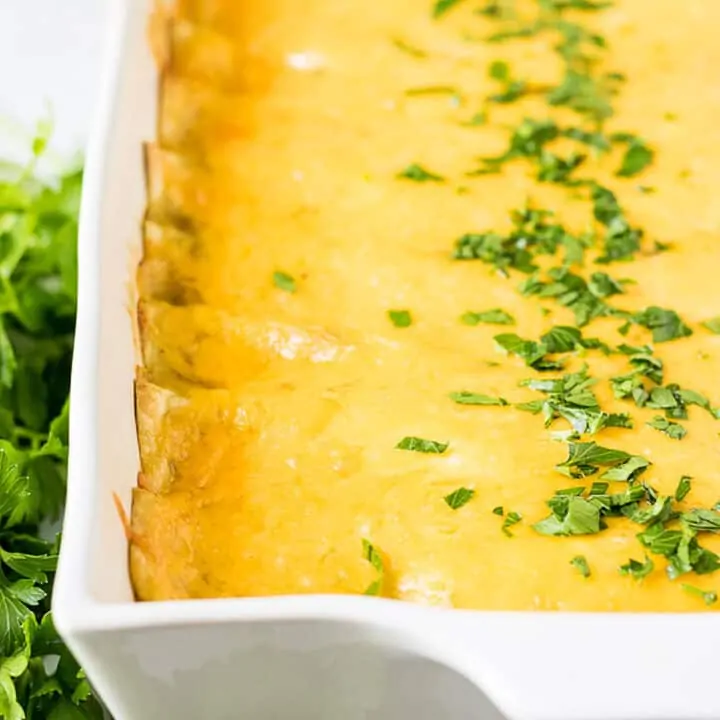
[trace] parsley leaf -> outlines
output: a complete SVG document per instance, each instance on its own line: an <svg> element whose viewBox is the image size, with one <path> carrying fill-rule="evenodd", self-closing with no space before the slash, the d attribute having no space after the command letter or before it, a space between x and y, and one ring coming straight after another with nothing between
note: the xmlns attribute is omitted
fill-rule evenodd
<svg viewBox="0 0 720 720"><path fill-rule="evenodd" d="M701 598L706 605L710 606L717 602L718 597L716 592L712 591L706 591L688 584L682 584L682 589L686 592Z"/></svg>
<svg viewBox="0 0 720 720"><path fill-rule="evenodd" d="M509 511L505 516L505 518L501 528L504 534L509 537L513 536L511 532L510 533L510 528L515 525L522 521L522 516L518 513L514 511Z"/></svg>
<svg viewBox="0 0 720 720"><path fill-rule="evenodd" d="M524 339L513 333L504 333L494 337L495 342L503 349L509 353L516 355L525 361L528 366L540 371L545 371L562 369L563 365L561 362L545 359L549 348L543 343Z"/></svg>
<svg viewBox="0 0 720 720"><path fill-rule="evenodd" d="M647 308L633 317L634 322L652 331L653 341L658 343L665 342L684 337L690 336L693 332L682 320L675 311L664 309L656 306L652 306Z"/></svg>
<svg viewBox="0 0 720 720"><path fill-rule="evenodd" d="M510 69L507 62L500 60L495 60L490 65L488 71L489 77L499 81L507 81L510 77Z"/></svg>
<svg viewBox="0 0 720 720"><path fill-rule="evenodd" d="M632 455L625 461L604 472L602 477L607 480L629 482L634 480L641 474L642 474L651 463L642 456Z"/></svg>
<svg viewBox="0 0 720 720"><path fill-rule="evenodd" d="M641 230L630 226L614 194L608 188L595 184L592 189L593 212L596 219L606 228L605 232L603 254L597 259L598 263L608 263L632 259L634 255L640 248L640 244L643 234Z"/></svg>
<svg viewBox="0 0 720 720"><path fill-rule="evenodd" d="M581 577L587 578L591 576L591 571L588 563L586 558L582 555L577 555L571 559L570 564L583 576Z"/></svg>
<svg viewBox="0 0 720 720"><path fill-rule="evenodd" d="M442 176L427 170L417 163L413 163L400 172L397 176L400 179L405 179L417 182L435 182L440 183L445 182L445 178Z"/></svg>
<svg viewBox="0 0 720 720"><path fill-rule="evenodd" d="M474 326L482 323L504 325L511 325L515 324L515 320L512 315L499 308L489 310L476 312L468 311L461 316L461 322L467 325Z"/></svg>
<svg viewBox="0 0 720 720"><path fill-rule="evenodd" d="M709 509L694 509L681 514L681 521L687 527L697 532L705 532L720 533L720 512Z"/></svg>
<svg viewBox="0 0 720 720"><path fill-rule="evenodd" d="M412 45L398 38L392 40L393 44L396 48L409 55L416 58L423 58L427 57L427 53L423 50Z"/></svg>
<svg viewBox="0 0 720 720"><path fill-rule="evenodd" d="M620 177L632 177L640 173L649 165L653 162L655 152L642 141L634 136L630 136L627 149L623 158L621 166L616 174Z"/></svg>
<svg viewBox="0 0 720 720"><path fill-rule="evenodd" d="M629 461L633 456L623 451L604 447L594 442L572 442L568 444L569 451L567 459L555 467L561 472L571 477L584 477L598 471L598 466L607 466L611 467L621 465Z"/></svg>
<svg viewBox="0 0 720 720"><path fill-rule="evenodd" d="M493 232L465 234L456 241L453 257L458 260L480 260L495 267L501 275L507 276L510 268L529 274L536 270L537 266L534 261L535 255L550 255L555 253L559 247L577 247L581 242L566 231L563 225L549 221L553 213L545 209L526 208L511 214L513 229L508 235L503 236Z"/></svg>
<svg viewBox="0 0 720 720"><path fill-rule="evenodd" d="M524 295L536 295L541 298L550 298L574 311L576 324L581 327L598 317L617 315L623 315L623 313L612 308L605 302L605 298L624 292L621 284L604 273L596 272L587 280L580 276L571 272L567 267L550 268L547 273L548 280L542 280L534 274L519 286L520 292Z"/></svg>
<svg viewBox="0 0 720 720"><path fill-rule="evenodd" d="M569 326L556 326L541 336L541 340L547 348L547 352L553 354L571 352L584 347L581 331L577 328Z"/></svg>
<svg viewBox="0 0 720 720"><path fill-rule="evenodd" d="M388 317L395 327L400 328L408 328L412 323L412 317L410 311L406 310L388 310Z"/></svg>
<svg viewBox="0 0 720 720"><path fill-rule="evenodd" d="M709 319L700 324L714 334L720 334L720 316Z"/></svg>
<svg viewBox="0 0 720 720"><path fill-rule="evenodd" d="M594 534L599 532L601 528L600 519L600 508L589 500L579 496L570 496L562 506L552 505L553 514L549 517L534 524L533 529L542 535L561 536Z"/></svg>
<svg viewBox="0 0 720 720"><path fill-rule="evenodd" d="M433 9L432 13L434 18L439 18L455 7L460 4L464 0L436 0Z"/></svg>
<svg viewBox="0 0 720 720"><path fill-rule="evenodd" d="M546 400L520 404L519 409L534 412L543 412L546 427L550 426L556 418L561 417L568 421L575 432L579 434L593 434L605 427L632 427L631 418L625 414L609 414L601 410L597 398L591 388L595 385L596 380L588 376L586 366L578 372L567 374L559 378L544 380L534 379L523 381L523 385L547 395Z"/></svg>
<svg viewBox="0 0 720 720"><path fill-rule="evenodd" d="M463 506L471 500L475 494L475 490L461 487L444 497L444 500L451 509L455 510Z"/></svg>
<svg viewBox="0 0 720 720"><path fill-rule="evenodd" d="M452 392L449 396L455 403L462 405L497 406L507 406L509 403L503 397L497 397L466 391Z"/></svg>
<svg viewBox="0 0 720 720"><path fill-rule="evenodd" d="M295 293L297 290L297 284L294 278L290 275L281 271L275 271L273 274L273 282L276 288L289 293Z"/></svg>
<svg viewBox="0 0 720 720"><path fill-rule="evenodd" d="M368 561L375 570L377 575L375 581L374 579L364 592L365 595L378 596L382 594L384 578L384 564L382 556L372 543L363 537L362 542L362 555L364 559Z"/></svg>
<svg viewBox="0 0 720 720"><path fill-rule="evenodd" d="M420 438L413 436L407 436L398 442L394 448L404 450L432 454L443 454L449 446L449 442L442 442Z"/></svg>
<svg viewBox="0 0 720 720"><path fill-rule="evenodd" d="M629 575L635 579L640 580L648 576L654 569L654 563L651 558L646 557L645 562L643 563L631 558L626 564L622 565L619 569L621 574L625 575Z"/></svg>
<svg viewBox="0 0 720 720"><path fill-rule="evenodd" d="M661 416L655 416L652 421L645 423L649 426L662 432L672 439L681 440L687 435L687 429L678 423L672 422Z"/></svg>
<svg viewBox="0 0 720 720"><path fill-rule="evenodd" d="M674 496L676 501L680 502L684 500L690 492L692 487L691 483L692 479L691 476L683 475L679 482Z"/></svg>

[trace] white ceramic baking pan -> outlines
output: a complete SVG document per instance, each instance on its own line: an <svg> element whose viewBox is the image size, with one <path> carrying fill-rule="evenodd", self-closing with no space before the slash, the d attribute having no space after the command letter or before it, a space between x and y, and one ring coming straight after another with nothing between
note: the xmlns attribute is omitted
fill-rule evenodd
<svg viewBox="0 0 720 720"><path fill-rule="evenodd" d="M80 302L72 383L70 474L63 546L53 603L57 626L116 720L440 720L695 720L720 718L720 695L716 673L720 636L720 614L636 615L486 613L433 609L368 597L318 596L150 603L134 603L129 581L126 538L113 500L114 494L127 509L138 468L133 407L133 379L136 357L132 320L132 280L139 253L140 225L145 201L142 142L154 138L158 76L148 46L146 28L152 0L115 0L111 15L103 98L87 159L80 234Z"/></svg>

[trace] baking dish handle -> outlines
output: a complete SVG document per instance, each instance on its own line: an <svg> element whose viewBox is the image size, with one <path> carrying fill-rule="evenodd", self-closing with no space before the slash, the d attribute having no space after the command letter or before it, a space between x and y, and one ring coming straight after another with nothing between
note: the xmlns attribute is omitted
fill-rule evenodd
<svg viewBox="0 0 720 720"><path fill-rule="evenodd" d="M464 611L436 613L421 631L423 641L432 645L429 652L433 659L461 673L484 693L509 720L707 720L720 718L720 698L714 677L720 638L720 615L713 613L683 614L487 613Z"/></svg>

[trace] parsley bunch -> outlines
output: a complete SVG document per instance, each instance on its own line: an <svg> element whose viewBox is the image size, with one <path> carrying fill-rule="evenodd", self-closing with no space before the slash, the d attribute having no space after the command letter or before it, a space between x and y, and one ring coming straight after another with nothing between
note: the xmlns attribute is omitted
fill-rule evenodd
<svg viewBox="0 0 720 720"><path fill-rule="evenodd" d="M57 561L58 541L48 540L43 528L57 521L64 498L68 439L68 396L76 302L77 259L76 255L77 221L82 175L80 170L68 172L52 183L38 177L37 164L47 146L48 128L41 128L32 144L32 159L26 166L0 161L0 718L7 720L100 720L103 715L82 672L56 634L49 611L52 583Z"/></svg>

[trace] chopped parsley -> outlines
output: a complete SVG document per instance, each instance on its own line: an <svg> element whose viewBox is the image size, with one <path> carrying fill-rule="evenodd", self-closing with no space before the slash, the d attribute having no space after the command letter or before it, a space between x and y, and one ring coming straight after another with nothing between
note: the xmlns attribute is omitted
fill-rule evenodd
<svg viewBox="0 0 720 720"><path fill-rule="evenodd" d="M647 425L665 434L672 439L681 440L687 435L687 429L679 423L673 422L661 416L655 416Z"/></svg>
<svg viewBox="0 0 720 720"><path fill-rule="evenodd" d="M507 62L500 60L494 60L489 67L488 73L490 78L500 81L508 81L511 75L509 66Z"/></svg>
<svg viewBox="0 0 720 720"><path fill-rule="evenodd" d="M700 324L707 329L712 333L720 335L720 316L709 319Z"/></svg>
<svg viewBox="0 0 720 720"><path fill-rule="evenodd" d="M683 590L689 594L693 595L702 599L707 606L710 606L716 603L718 598L717 593L713 591L706 591L691 585L683 583L681 586Z"/></svg>
<svg viewBox="0 0 720 720"><path fill-rule="evenodd" d="M445 178L438 174L432 172L426 169L417 163L413 163L400 172L397 176L400 179L405 179L417 182L435 182L440 183L445 182Z"/></svg>
<svg viewBox="0 0 720 720"><path fill-rule="evenodd" d="M501 104L508 104L526 95L529 91L527 84L523 81L518 80L513 78L509 65L503 61L497 60L490 64L488 73L491 78L503 84L502 92L491 95L487 98L489 102Z"/></svg>
<svg viewBox="0 0 720 720"><path fill-rule="evenodd" d="M444 96L449 96L460 99L462 98L462 93L457 88L450 86L425 86L410 88L405 91L405 95L411 97L417 97L437 95Z"/></svg>
<svg viewBox="0 0 720 720"><path fill-rule="evenodd" d="M455 260L480 260L495 267L498 272L504 276L508 276L510 268L530 275L538 269L535 260L535 255L552 255L560 248L565 248L567 252L576 255L582 249L583 239L573 236L562 225L551 220L553 213L547 210L528 207L511 213L512 231L505 236L493 232L465 234L456 241L453 256Z"/></svg>
<svg viewBox="0 0 720 720"><path fill-rule="evenodd" d="M650 148L640 139L631 135L620 134L620 136L614 135L613 139L627 142L627 149L624 155L621 165L616 174L620 177L624 177L629 178L637 175L653 162L654 158L654 151Z"/></svg>
<svg viewBox="0 0 720 720"><path fill-rule="evenodd" d="M436 0L434 4L432 14L435 19L439 18L464 1L462 0Z"/></svg>
<svg viewBox="0 0 720 720"><path fill-rule="evenodd" d="M656 306L651 306L633 316L633 321L638 324L652 331L652 335L653 341L657 343L670 341L676 339L692 335L692 330L686 325L675 311L661 308Z"/></svg>
<svg viewBox="0 0 720 720"><path fill-rule="evenodd" d="M460 124L466 127L477 127L482 126L486 124L488 119L487 113L483 111L475 113L466 121Z"/></svg>
<svg viewBox="0 0 720 720"><path fill-rule="evenodd" d="M682 514L681 519L685 526L698 532L705 532L720 533L720 511L709 509L694 509Z"/></svg>
<svg viewBox="0 0 720 720"><path fill-rule="evenodd" d="M541 341L546 347L548 353L554 354L571 352L585 347L582 336L582 332L577 328L570 326L556 326L541 336Z"/></svg>
<svg viewBox="0 0 720 720"><path fill-rule="evenodd" d="M608 188L595 184L592 189L593 210L596 220L605 226L605 235L603 241L603 253L595 262L607 264L613 262L633 259L636 252L640 250L640 246L643 235L642 230L631 226L625 216L615 196Z"/></svg>
<svg viewBox="0 0 720 720"><path fill-rule="evenodd" d="M634 479L650 465L649 461L639 456L632 455L624 451L601 446L594 442L570 442L568 446L569 450L567 459L555 467L559 472L573 478L582 478L597 473L600 467L608 467L602 477L608 480L627 481Z"/></svg>
<svg viewBox="0 0 720 720"><path fill-rule="evenodd" d="M576 494L559 494L547 504L551 507L552 513L549 517L534 524L533 529L540 534L554 536L562 536L596 534L601 530L600 508L593 502Z"/></svg>
<svg viewBox="0 0 720 720"><path fill-rule="evenodd" d="M508 353L513 354L524 360L527 365L539 371L551 371L563 369L563 364L558 361L547 359L548 349L547 345L543 343L530 340L526 340L513 333L505 333L494 336L494 339L497 344Z"/></svg>
<svg viewBox="0 0 720 720"><path fill-rule="evenodd" d="M444 497L444 500L451 509L456 510L468 503L475 495L475 491L472 489L461 487Z"/></svg>
<svg viewBox="0 0 720 720"><path fill-rule="evenodd" d="M499 516L503 516L504 514L504 510L503 506L495 506L497 507L493 508L492 513Z"/></svg>
<svg viewBox="0 0 720 720"><path fill-rule="evenodd" d="M522 521L522 515L514 511L509 511L504 517L504 521L501 528L504 534L509 537L512 537L512 533L510 532L510 528L515 525Z"/></svg>
<svg viewBox="0 0 720 720"><path fill-rule="evenodd" d="M505 406L509 405L508 401L501 397L492 396L476 393L469 391L452 392L449 397L456 403L462 405Z"/></svg>
<svg viewBox="0 0 720 720"><path fill-rule="evenodd" d="M423 453L432 454L443 454L449 446L449 442L442 442L420 438L413 436L407 436L398 442L395 448L398 449Z"/></svg>
<svg viewBox="0 0 720 720"><path fill-rule="evenodd" d="M388 310L388 317L395 327L400 328L408 328L412 323L412 317L410 311L406 310Z"/></svg>
<svg viewBox="0 0 720 720"><path fill-rule="evenodd" d="M392 40L393 44L396 48L409 55L416 58L426 58L428 54L423 50L401 39L397 38Z"/></svg>
<svg viewBox="0 0 720 720"><path fill-rule="evenodd" d="M364 538L362 540L362 555L365 560L369 562L376 572L376 579L373 580L364 592L365 595L376 596L381 595L384 581L384 564L382 556L371 542Z"/></svg>
<svg viewBox="0 0 720 720"><path fill-rule="evenodd" d="M591 571L588 563L586 558L582 555L577 555L571 559L570 564L585 578L589 578L591 575Z"/></svg>
<svg viewBox="0 0 720 720"><path fill-rule="evenodd" d="M460 319L465 325L475 326L481 323L504 325L511 325L515 324L515 320L512 315L501 309L497 308L489 310L476 312L470 311L463 314Z"/></svg>
<svg viewBox="0 0 720 720"><path fill-rule="evenodd" d="M622 565L619 569L621 574L630 576L637 580L640 580L648 576L654 569L654 563L651 558L646 557L645 562L641 562L631 558L626 564Z"/></svg>
<svg viewBox="0 0 720 720"><path fill-rule="evenodd" d="M684 500L690 492L692 487L691 483L692 479L690 476L683 475L679 482L674 496L676 501L680 502Z"/></svg>
<svg viewBox="0 0 720 720"><path fill-rule="evenodd" d="M547 272L547 279L541 279L537 274L533 275L520 285L519 290L525 296L533 295L554 300L574 313L577 325L582 328L595 318L614 315L623 316L622 312L610 307L605 299L624 292L622 284L605 273L595 272L587 280L564 267L550 268ZM579 248L583 246L580 241Z"/></svg>
<svg viewBox="0 0 720 720"><path fill-rule="evenodd" d="M297 290L297 284L294 278L290 275L281 271L275 271L273 274L273 282L276 288L289 293L295 293Z"/></svg>
<svg viewBox="0 0 720 720"><path fill-rule="evenodd" d="M522 385L545 394L546 398L519 404L518 409L535 413L542 412L546 427L550 426L556 418L563 418L569 422L574 432L578 434L594 434L606 427L617 427L632 428L632 419L626 414L611 414L601 410L597 397L591 388L596 384L596 380L590 377L585 367L576 373L569 373L559 378L549 379L532 379L523 381Z"/></svg>
<svg viewBox="0 0 720 720"><path fill-rule="evenodd" d="M499 173L511 162L527 163L538 182L560 185L574 198L589 205L585 232L573 231L556 220L551 210L526 207L512 212L510 230L469 232L456 240L452 257L460 261L479 260L504 278L521 272L520 294L557 304L573 313L575 324L556 324L535 340L507 332L494 336L497 346L538 372L562 371L557 377L531 377L520 385L541 395L515 405L517 409L539 415L547 428L562 419L570 429L552 430L550 437L568 444L568 457L555 468L562 474L580 480L592 475L601 479L590 484L558 490L547 502L551 514L533 525L535 532L551 536L581 536L605 531L612 519L622 517L640 526L637 538L647 553L667 559L666 574L672 579L686 573L707 574L720 569L720 556L700 545L702 534L720 534L720 504L714 509L679 507L691 491L691 478L683 475L673 495L662 495L640 478L651 463L644 457L587 440L606 428L632 428L630 415L604 411L587 367L561 374L574 359L567 354L585 355L587 350L626 355L629 371L609 380L613 396L659 412L647 425L677 440L687 435L688 406L697 405L719 420L720 412L703 394L665 382L665 366L649 346L634 347L623 343L616 347L583 335L582 328L597 318L620 319L619 333L626 335L633 325L649 329L654 344L685 338L693 332L675 310L651 306L637 313L624 310L620 302L632 280L617 278L597 267L636 259L647 243L647 253L669 250L671 246L656 240L646 241L642 228L632 223L614 191L590 177L591 160L616 148L621 157L615 175L620 178L637 178L655 162L655 149L632 132L606 133L605 121L613 115L614 98L626 78L620 73L601 70L606 39L577 21L574 12L597 12L611 5L603 0L540 0L537 16L524 20L499 2L491 2L479 12L501 24L488 42L516 41L548 34L563 65L559 83L548 88L518 79L505 59L492 62L487 73L500 87L484 98L484 104L512 102L529 93L543 94L549 105L571 109L582 118L577 127L560 125L553 117L527 117L509 129L503 153L481 158L468 177ZM514 324L514 318L498 309L466 313L460 318L464 324ZM459 404L506 405L505 398L462 391L449 396ZM652 556L642 561L630 559L619 571L639 580L655 569ZM497 506L492 512L503 517L504 532L521 518ZM587 560L579 554L570 562L585 578L591 574ZM702 323L709 331L720 334L720 316ZM640 179L632 184L632 190L651 191ZM623 492L610 492L611 483L627 483ZM487 112L477 115L477 124L487 122ZM597 265L586 272L588 258Z"/></svg>

